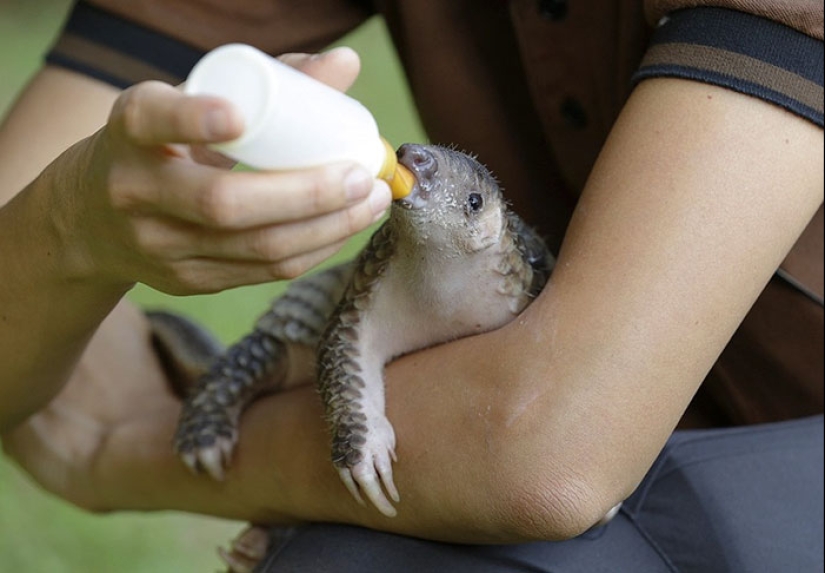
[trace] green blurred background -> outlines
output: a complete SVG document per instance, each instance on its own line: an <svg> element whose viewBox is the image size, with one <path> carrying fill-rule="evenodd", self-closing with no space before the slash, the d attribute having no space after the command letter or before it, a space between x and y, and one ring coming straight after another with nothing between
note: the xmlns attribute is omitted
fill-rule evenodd
<svg viewBox="0 0 825 573"><path fill-rule="evenodd" d="M180 573L218 571L220 564L215 552L215 546L223 545L242 528L242 524L170 512L144 514L128 513L100 516L87 514L41 491L8 460L0 456L0 573ZM396 145L408 141L425 141L424 136L382 21L374 18L338 43L356 48L362 58L362 73L351 93L374 113L384 136ZM16 95L37 67L72 3L66 0L1 0L0 5L0 116L12 105ZM266 309L269 299L283 289L283 283L236 289L211 296L171 297L139 285L128 296L143 306L172 308L203 322L225 341L231 341L247 330L258 315ZM353 240L337 258L349 257L362 245L367 235L363 234Z"/></svg>

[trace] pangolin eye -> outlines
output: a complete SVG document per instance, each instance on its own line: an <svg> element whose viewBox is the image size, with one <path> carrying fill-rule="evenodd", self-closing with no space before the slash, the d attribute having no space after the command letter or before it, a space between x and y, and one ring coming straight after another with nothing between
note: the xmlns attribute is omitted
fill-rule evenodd
<svg viewBox="0 0 825 573"><path fill-rule="evenodd" d="M475 213L481 210L483 206L484 202L482 195L478 193L472 193L468 196L467 205L468 209L470 213Z"/></svg>

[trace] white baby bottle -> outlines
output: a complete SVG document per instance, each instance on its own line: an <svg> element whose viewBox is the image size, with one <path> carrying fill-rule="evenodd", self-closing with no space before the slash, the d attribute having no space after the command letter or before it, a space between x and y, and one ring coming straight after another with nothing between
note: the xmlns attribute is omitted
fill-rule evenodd
<svg viewBox="0 0 825 573"><path fill-rule="evenodd" d="M312 167L336 161L349 160L360 163L375 176L388 182L396 199L409 195L414 177L405 167L397 163L395 151L380 135L373 115L358 101L298 71L255 48L242 44L228 44L210 51L193 68L186 81L184 89L187 94L217 96L231 101L241 112L245 121L245 131L239 138L212 146L218 151L255 169L281 170Z"/></svg>

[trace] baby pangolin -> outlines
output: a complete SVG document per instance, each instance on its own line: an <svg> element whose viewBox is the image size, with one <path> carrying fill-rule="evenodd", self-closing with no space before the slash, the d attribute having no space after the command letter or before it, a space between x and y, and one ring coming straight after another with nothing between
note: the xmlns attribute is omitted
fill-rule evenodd
<svg viewBox="0 0 825 573"><path fill-rule="evenodd" d="M497 183L485 167L467 155L444 147L407 144L398 149L399 161L413 172L415 183L410 195L393 203L390 216L354 262L296 280L259 320L252 332L216 358L186 397L174 445L187 466L222 480L238 435L238 418L245 407L260 394L281 390L315 375L331 433L332 460L349 492L362 504L364 495L383 513L391 517L396 511L390 500L400 501L391 470L397 440L392 426L385 415L383 368L391 359L422 348L501 327L520 313L543 288L554 262L541 238L508 208ZM181 328L193 330L163 315L153 315L155 334L163 348L180 348ZM208 341L197 342L197 332L182 335L201 356L214 354ZM185 364L187 359L173 356L171 362Z"/></svg>

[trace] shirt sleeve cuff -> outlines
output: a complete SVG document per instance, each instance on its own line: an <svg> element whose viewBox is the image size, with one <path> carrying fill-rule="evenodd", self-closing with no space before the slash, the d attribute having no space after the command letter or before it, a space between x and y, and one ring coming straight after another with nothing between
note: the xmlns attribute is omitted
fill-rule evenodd
<svg viewBox="0 0 825 573"><path fill-rule="evenodd" d="M727 9L704 7L676 11L660 20L650 46L633 79L634 85L647 78L660 77L674 77L695 80L724 87L774 103L822 127L823 123L823 42L776 22L754 15Z"/></svg>
<svg viewBox="0 0 825 573"><path fill-rule="evenodd" d="M59 66L92 77L121 89L144 80L160 80L172 84L180 83L203 54L203 51L83 2L78 2L72 11L61 33L45 58L48 64Z"/></svg>

